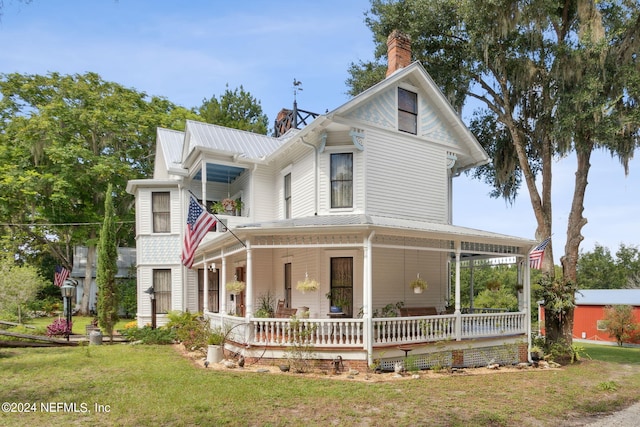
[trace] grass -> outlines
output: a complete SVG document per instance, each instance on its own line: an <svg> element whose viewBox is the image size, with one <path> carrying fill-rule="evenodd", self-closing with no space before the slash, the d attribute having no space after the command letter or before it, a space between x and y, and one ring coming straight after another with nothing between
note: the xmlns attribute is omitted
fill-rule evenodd
<svg viewBox="0 0 640 427"><path fill-rule="evenodd" d="M82 335L86 334L86 325L90 325L94 317L88 316L72 316L72 333ZM38 330L46 332L46 327L52 323L57 317L37 317L24 322L26 325L33 326ZM114 331L121 329L123 329L125 324L131 321L131 319L120 319L114 327Z"/></svg>
<svg viewBox="0 0 640 427"><path fill-rule="evenodd" d="M283 426L350 425L402 426L417 425L450 426L486 425L501 426L556 425L578 420L595 412L614 411L637 401L640 394L640 365L597 360L590 360L558 370L532 370L484 375L445 374L383 383L311 378L303 374L243 373L233 370L223 371L201 368L169 346L136 346L120 344L66 348L0 349L0 401L16 403L35 403L37 411L28 413L0 413L0 425L12 426L23 425L173 425ZM623 361L640 358L640 349L623 349ZM57 412L42 412L40 404L51 405L62 410Z"/></svg>
<svg viewBox="0 0 640 427"><path fill-rule="evenodd" d="M615 363L624 364L640 365L640 347L623 347L607 345L589 344L583 344L581 342L578 346L583 347L585 355L590 359Z"/></svg>

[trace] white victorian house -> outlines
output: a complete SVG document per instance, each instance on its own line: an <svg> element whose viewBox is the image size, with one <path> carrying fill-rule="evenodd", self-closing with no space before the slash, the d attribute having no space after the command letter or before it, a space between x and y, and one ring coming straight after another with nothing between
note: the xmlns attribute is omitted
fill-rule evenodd
<svg viewBox="0 0 640 427"><path fill-rule="evenodd" d="M151 323L151 302L146 290L154 289L158 325L166 321L167 310L202 312L213 324L231 328L226 344L227 352L242 352L246 358L281 359L292 342L302 336L312 346L316 358L329 364L338 357L351 367L362 368L377 362L387 370L409 353L421 367L439 365L476 366L490 362L513 363L527 360L530 326L530 290L528 254L535 241L452 225L452 181L463 171L490 161L487 155L420 64L408 63L404 45L391 39L388 77L333 111L321 115L300 130L293 127L277 138L188 120L184 133L158 128L154 178L130 181L127 189L136 198L138 325ZM460 261L480 258L511 258L520 266L519 312L462 313L460 301ZM241 208L216 215L222 222L199 243L191 270L182 265L180 257L190 193L208 208L225 199L241 201ZM254 316L267 294L285 307L269 318ZM400 302L404 305L399 317L381 317L383 307ZM419 276L429 284L422 293L415 293L408 284ZM244 291L231 295L225 286L236 279L246 284ZM298 291L296 284L307 279L318 282L318 290ZM295 311L300 321L292 322L288 315Z"/></svg>

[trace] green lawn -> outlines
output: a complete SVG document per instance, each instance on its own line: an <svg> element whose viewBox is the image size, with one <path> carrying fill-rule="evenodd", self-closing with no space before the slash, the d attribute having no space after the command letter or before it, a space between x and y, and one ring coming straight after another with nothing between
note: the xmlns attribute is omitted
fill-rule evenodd
<svg viewBox="0 0 640 427"><path fill-rule="evenodd" d="M91 316L72 316L72 333L83 335L86 331L86 325L90 324L93 319ZM36 327L41 330L46 330L46 327L52 323L57 317L38 317L40 318L29 319L25 324ZM114 330L123 329L125 324L133 320L131 319L121 319L115 324Z"/></svg>
<svg viewBox="0 0 640 427"><path fill-rule="evenodd" d="M560 425L597 413L617 410L639 400L640 393L640 366L592 360L558 370L533 369L519 372L505 372L489 375L442 374L384 382L355 381L346 379L314 378L300 374L263 373L205 369L183 356L171 346L137 346L122 344L66 348L0 349L0 400L21 408L23 413L0 412L0 425L90 425L95 426L140 425L319 426L333 425L410 426L416 425L445 426L490 425L497 426ZM640 357L640 349L621 349L626 360ZM608 346L603 352L620 350ZM29 403L29 413L25 413L24 403Z"/></svg>
<svg viewBox="0 0 640 427"><path fill-rule="evenodd" d="M587 357L596 360L624 364L631 364L640 365L640 347L621 347L608 345L586 344L578 343L577 345L583 347Z"/></svg>

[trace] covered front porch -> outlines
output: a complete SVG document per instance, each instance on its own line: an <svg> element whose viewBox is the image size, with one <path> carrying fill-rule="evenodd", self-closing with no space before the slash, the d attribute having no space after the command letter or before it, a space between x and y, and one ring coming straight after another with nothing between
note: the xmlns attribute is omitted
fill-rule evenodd
<svg viewBox="0 0 640 427"><path fill-rule="evenodd" d="M454 314L427 316L361 319L298 319L254 318L248 319L221 314L208 313L211 323L227 331L227 351L240 354L247 358L285 359L289 346L302 343L312 348L318 359L334 359L338 354L345 360L366 360L369 365L375 360L386 362L400 360L408 355L417 356L431 355L445 351L469 349L471 345L480 348L511 345L527 345L527 312L501 312L500 313ZM502 363L514 363L520 360L520 348L515 348L507 358L501 357ZM497 358L486 356L486 363ZM455 365L452 360L447 365ZM371 350L367 345L370 340Z"/></svg>
<svg viewBox="0 0 640 427"><path fill-rule="evenodd" d="M344 217L328 231L323 232L311 224L280 223L276 225L254 224L236 228L233 237L229 233L219 234L202 245L196 264L202 271L202 295L211 295L207 287L214 286L221 299L203 298L204 312L214 326L222 326L227 332L227 351L254 358L283 359L292 345L303 343L313 348L316 360L332 360L337 357L370 366L376 362L384 364L409 355L423 358L424 365L435 354L439 364L443 359L450 365L463 365L465 356L471 349L477 349L477 354L491 354L493 347L502 355L506 347L513 350L505 360L522 361L521 353L525 354L530 332L528 254L532 241L451 226L416 223L399 228L368 217L354 215L348 220ZM473 258L511 258L519 267L519 310L512 312L465 313L460 304L460 263ZM348 304L340 315L331 314L331 301L323 296L336 285L336 276L331 267L334 258L349 259L352 266L347 276L350 288ZM255 317L260 298L267 292L298 311L293 318ZM413 316L405 313L395 317L380 317L384 307L397 302L414 309ZM310 292L301 292L292 284L306 276L314 277L320 284L320 289ZM418 275L426 279L430 286L421 294L414 293L407 284ZM235 279L245 281L246 287L240 295L228 295L225 284ZM434 312L421 315L419 308L428 308ZM316 218L308 221L329 221Z"/></svg>

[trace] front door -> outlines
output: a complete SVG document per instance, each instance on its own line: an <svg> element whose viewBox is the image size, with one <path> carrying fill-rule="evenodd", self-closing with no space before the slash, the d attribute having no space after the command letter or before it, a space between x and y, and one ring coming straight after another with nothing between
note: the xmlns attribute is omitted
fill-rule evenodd
<svg viewBox="0 0 640 427"><path fill-rule="evenodd" d="M235 296L236 300L235 299L236 307L236 315L243 317L245 316L245 290L239 293ZM237 267L236 268L235 272L237 280L246 283L245 272L245 266Z"/></svg>
<svg viewBox="0 0 640 427"><path fill-rule="evenodd" d="M346 317L353 317L353 257L333 257L331 260L331 305L339 306Z"/></svg>

